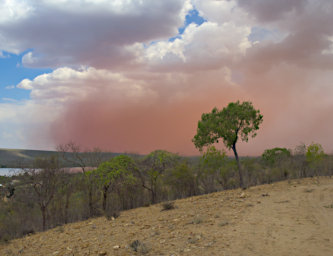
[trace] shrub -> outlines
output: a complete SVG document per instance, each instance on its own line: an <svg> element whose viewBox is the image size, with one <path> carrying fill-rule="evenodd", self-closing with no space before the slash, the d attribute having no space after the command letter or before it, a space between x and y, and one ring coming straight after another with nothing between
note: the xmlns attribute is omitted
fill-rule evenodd
<svg viewBox="0 0 333 256"><path fill-rule="evenodd" d="M133 241L130 245L131 249L136 252L138 252L142 254L147 254L149 251L148 247L144 243L139 240L137 240Z"/></svg>
<svg viewBox="0 0 333 256"><path fill-rule="evenodd" d="M174 202L166 202L162 203L162 210L160 211L165 211L175 209L175 207Z"/></svg>

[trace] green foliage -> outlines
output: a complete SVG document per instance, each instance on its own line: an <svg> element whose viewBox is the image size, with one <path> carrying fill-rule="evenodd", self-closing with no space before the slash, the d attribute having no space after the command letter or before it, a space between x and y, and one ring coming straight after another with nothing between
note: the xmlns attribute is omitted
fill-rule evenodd
<svg viewBox="0 0 333 256"><path fill-rule="evenodd" d="M323 159L325 156L324 150L323 149L321 145L317 143L312 143L307 147L306 156L306 161L311 164L316 164L323 160Z"/></svg>
<svg viewBox="0 0 333 256"><path fill-rule="evenodd" d="M226 187L227 179L229 173L232 169L230 165L232 161L229 160L225 152L221 150L217 150L214 146L209 146L203 154L200 160L200 171L198 175L199 182L203 188L207 193L217 191L219 186Z"/></svg>
<svg viewBox="0 0 333 256"><path fill-rule="evenodd" d="M105 213L107 209L107 199L109 190L113 191L114 190L118 191L118 194L120 194L121 187L130 184L134 184L136 180L132 173L137 172L137 168L136 164L133 159L129 156L125 155L119 155L106 162L100 164L96 171L96 173L99 178L99 183L102 185L103 201L102 207Z"/></svg>
<svg viewBox="0 0 333 256"><path fill-rule="evenodd" d="M231 149L236 143L239 137L243 140L247 142L249 136L254 137L256 136L256 132L263 120L263 116L261 115L259 110L254 109L251 102L245 102L241 103L238 101L234 103L229 103L229 105L221 110L214 108L211 113L203 113L201 119L198 123L197 133L192 140L196 147L202 150L203 147L216 143L221 139L227 148Z"/></svg>
<svg viewBox="0 0 333 256"><path fill-rule="evenodd" d="M133 159L129 156L125 155L119 155L106 162L104 162L100 164L96 171L99 178L99 180L102 186L107 186L114 182L118 179L123 178L126 182L130 182L130 183L134 182L134 179L133 172L137 171L138 168L137 168L136 164Z"/></svg>
<svg viewBox="0 0 333 256"><path fill-rule="evenodd" d="M274 148L265 150L263 154L262 153L262 158L266 164L271 165L271 166L277 163L278 161L292 157L291 156L291 154L289 150L285 148L282 148L276 147Z"/></svg>
<svg viewBox="0 0 333 256"><path fill-rule="evenodd" d="M236 161L227 157L224 151L217 150L213 145L208 145L201 157L181 157L175 154L161 150L155 151L146 156L133 159L127 156L121 156L115 157L102 164L95 170L78 173L68 173L58 168L57 160L41 159L35 161L35 168L19 175L8 177L0 177L0 182L4 185L0 190L0 242L23 236L32 232L42 231L43 226L41 222L41 210L45 212L46 228L52 228L65 223L79 221L103 214L109 218L116 217L121 211L143 206L150 202L154 203L173 200L184 197L239 187ZM243 166L244 182L249 186L274 182L289 178L313 177L315 175L333 175L333 156L325 156L320 144L313 144L308 147L301 146L298 154L289 155L285 148L278 148L266 150L262 157L244 157L239 160ZM15 195L8 197L8 189L11 185L15 190ZM198 224L204 221L202 218L198 217L191 222ZM136 242L132 245L138 250L145 247ZM172 204L166 203L164 207L168 209L172 208ZM140 186L137 181L141 181Z"/></svg>
<svg viewBox="0 0 333 256"><path fill-rule="evenodd" d="M245 102L241 103L238 101L234 103L229 103L229 105L221 110L214 108L211 113L203 113L201 119L198 123L197 133L192 140L195 146L202 152L203 147L218 143L221 138L226 147L233 150L238 167L239 179L240 186L244 188L242 173L237 151L236 148L236 144L239 138L247 143L249 136L255 137L258 129L263 120L263 116L261 115L259 110L254 109L251 102Z"/></svg>
<svg viewBox="0 0 333 256"><path fill-rule="evenodd" d="M150 191L151 195L151 202L154 204L157 200L157 192L160 186L159 185L161 178L166 170L176 165L180 159L179 155L163 150L155 150L145 157L142 162L143 172L144 175L141 175L142 184L144 188Z"/></svg>
<svg viewBox="0 0 333 256"><path fill-rule="evenodd" d="M173 194L177 197L181 197L195 195L196 193L196 179L194 171L187 161L182 161L173 168L166 174L165 183L169 185Z"/></svg>
<svg viewBox="0 0 333 256"><path fill-rule="evenodd" d="M201 161L205 168L209 169L213 171L220 168L225 164L227 157L225 152L223 151L218 150L213 146L209 146L206 151L203 155Z"/></svg>
<svg viewBox="0 0 333 256"><path fill-rule="evenodd" d="M156 185L157 181L162 174L166 171L166 169L170 168L175 165L179 159L179 156L170 152L162 150L157 150L152 152L143 159L143 161L146 171L146 173L149 177L152 186Z"/></svg>
<svg viewBox="0 0 333 256"><path fill-rule="evenodd" d="M152 169L159 173L160 173L166 170L165 169L169 168L175 164L180 158L178 155L164 150L155 150L148 155L144 158L143 162L147 165Z"/></svg>

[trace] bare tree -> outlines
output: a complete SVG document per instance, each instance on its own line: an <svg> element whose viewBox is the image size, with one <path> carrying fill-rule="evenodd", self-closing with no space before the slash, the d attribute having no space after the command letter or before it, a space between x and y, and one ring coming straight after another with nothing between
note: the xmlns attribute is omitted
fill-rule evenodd
<svg viewBox="0 0 333 256"><path fill-rule="evenodd" d="M40 208L42 215L42 226L44 231L46 228L46 220L48 207L50 203L53 199L60 181L61 181L60 176L62 172L59 166L59 162L57 157L53 156L47 158L38 158L34 160L33 168L25 169L26 176L28 180L27 183L31 184L37 197L37 202Z"/></svg>
<svg viewBox="0 0 333 256"><path fill-rule="evenodd" d="M103 161L103 156L102 152L99 148L95 148L92 150L82 150L80 146L72 141L66 144L58 145L57 150L61 155L63 160L68 164L69 164L73 167L80 167L82 171L83 175L84 183L87 189L86 189L88 196L88 201L89 211L90 217L94 215L93 190L95 181L93 173L89 172L93 169L98 167ZM69 197L66 202L68 208L69 206Z"/></svg>

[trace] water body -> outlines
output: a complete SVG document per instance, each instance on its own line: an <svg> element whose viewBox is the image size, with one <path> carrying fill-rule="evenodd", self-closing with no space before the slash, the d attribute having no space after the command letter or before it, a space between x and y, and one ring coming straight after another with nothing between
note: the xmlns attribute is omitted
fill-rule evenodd
<svg viewBox="0 0 333 256"><path fill-rule="evenodd" d="M0 176L12 176L21 172L22 172L22 169L18 168L0 168ZM64 170L65 172L74 173L82 173L82 171L81 167L73 167L69 168L65 168ZM96 167L86 167L85 170L88 171L96 169Z"/></svg>
<svg viewBox="0 0 333 256"><path fill-rule="evenodd" d="M16 168L0 168L0 176L11 176L20 172L22 172L22 169Z"/></svg>

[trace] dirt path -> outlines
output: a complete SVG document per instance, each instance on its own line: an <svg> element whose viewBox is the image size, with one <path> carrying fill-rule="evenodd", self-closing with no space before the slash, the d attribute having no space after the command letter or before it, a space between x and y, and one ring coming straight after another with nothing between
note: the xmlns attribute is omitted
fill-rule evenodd
<svg viewBox="0 0 333 256"><path fill-rule="evenodd" d="M323 184L314 184L316 180L307 185L295 186L277 186L277 188L269 192L269 197L262 199L262 203L255 206L250 211L237 226L237 233L234 239L243 238L235 247L231 249L232 255L317 255L333 255L333 209L325 208L333 203L333 187L332 182ZM240 248L242 253L236 252Z"/></svg>
<svg viewBox="0 0 333 256"><path fill-rule="evenodd" d="M201 255L230 255L249 256L272 255L333 256L333 208L329 207L333 204L333 179L325 178L277 183L250 188L244 192L239 190L220 192L176 201L176 209L168 211L161 211L161 205L156 205L123 212L119 218L109 221L104 218L98 218L79 223L75 223L13 241L8 245L0 246L0 255L144 255ZM136 247L139 252L134 252L130 245L134 240L140 240Z"/></svg>

